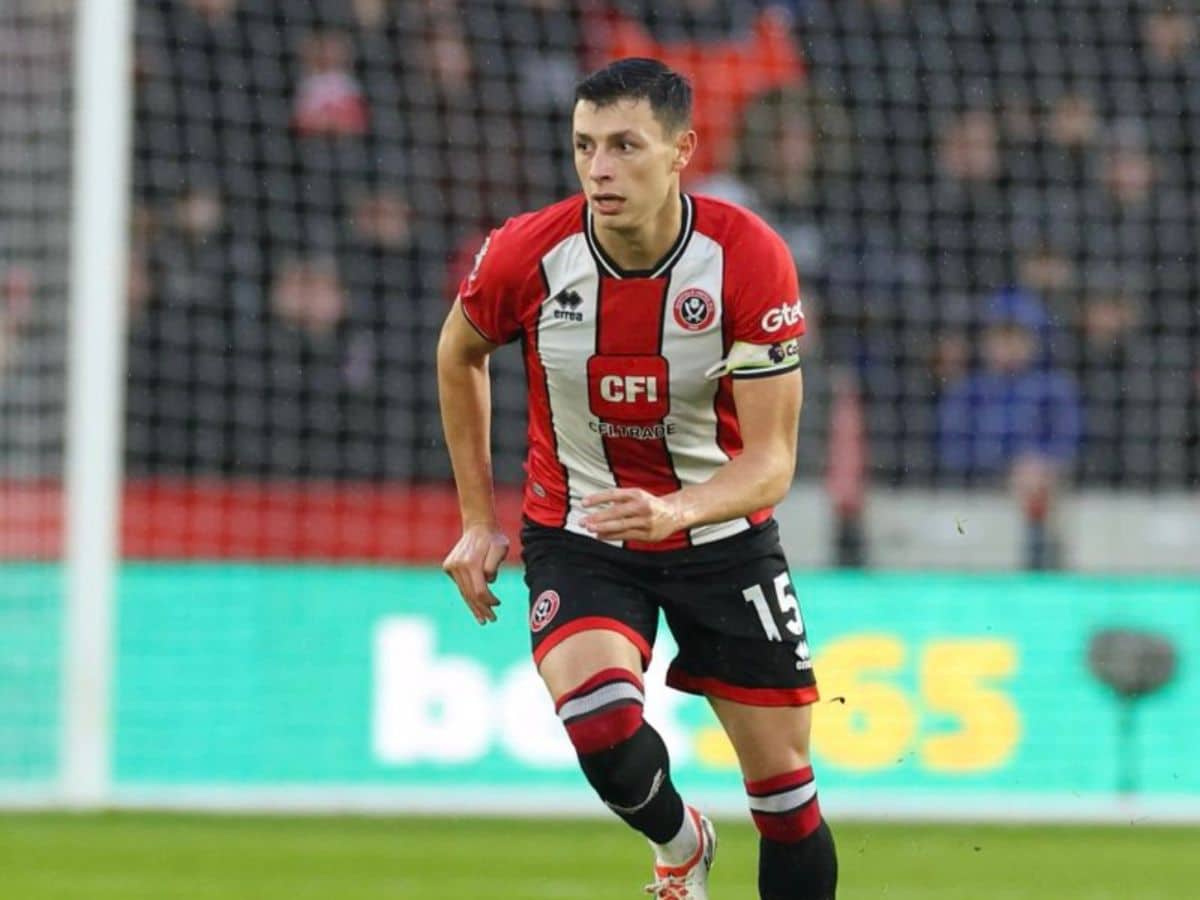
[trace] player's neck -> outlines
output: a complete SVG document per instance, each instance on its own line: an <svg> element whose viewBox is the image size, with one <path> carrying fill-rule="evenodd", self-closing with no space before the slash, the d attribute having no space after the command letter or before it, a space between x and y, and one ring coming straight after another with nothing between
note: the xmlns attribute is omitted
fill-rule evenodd
<svg viewBox="0 0 1200 900"><path fill-rule="evenodd" d="M651 269L665 257L675 243L683 226L683 206L680 190L672 190L659 210L646 221L626 229L618 229L597 227L595 231L596 239L606 254L623 270L636 271Z"/></svg>

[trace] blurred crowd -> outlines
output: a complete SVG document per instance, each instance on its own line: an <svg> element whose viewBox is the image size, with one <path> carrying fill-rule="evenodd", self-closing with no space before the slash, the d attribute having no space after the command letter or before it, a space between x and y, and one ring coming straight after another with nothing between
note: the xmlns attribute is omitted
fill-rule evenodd
<svg viewBox="0 0 1200 900"><path fill-rule="evenodd" d="M128 457L131 471L301 478L436 479L447 475L436 410L433 345L449 299L488 227L576 190L568 140L573 87L582 74L616 55L657 55L694 78L701 147L684 188L729 198L757 210L786 237L800 270L811 331L801 470L821 474L844 402L860 403L870 478L891 484L1013 483L1033 506L1059 481L1116 487L1180 488L1200 484L1200 157L1200 18L1189 4L1139 0L1046 3L1035 0L793 0L787 3L691 0L670 4L613 0L139 0L137 13L134 242L130 270ZM524 397L517 353L497 356L496 467L501 480L520 480ZM22 307L11 302L0 308L0 368ZM10 272L0 298L26 290Z"/></svg>

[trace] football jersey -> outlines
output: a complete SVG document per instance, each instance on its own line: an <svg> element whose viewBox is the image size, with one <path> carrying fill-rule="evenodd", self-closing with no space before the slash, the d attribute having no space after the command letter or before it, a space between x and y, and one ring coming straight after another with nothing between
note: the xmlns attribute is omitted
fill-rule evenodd
<svg viewBox="0 0 1200 900"><path fill-rule="evenodd" d="M459 293L462 310L475 329L492 344L522 341L529 396L528 449L523 511L531 521L585 535L583 497L604 489L636 486L659 496L707 480L743 447L730 379L776 375L799 366L798 340L805 328L795 267L786 245L760 218L738 206L714 199L684 194L681 232L666 256L650 270L622 270L596 240L590 209L582 195L510 220L489 235ZM697 526L658 543L624 542L630 549L667 550L726 538L770 517L769 507L737 520Z"/></svg>

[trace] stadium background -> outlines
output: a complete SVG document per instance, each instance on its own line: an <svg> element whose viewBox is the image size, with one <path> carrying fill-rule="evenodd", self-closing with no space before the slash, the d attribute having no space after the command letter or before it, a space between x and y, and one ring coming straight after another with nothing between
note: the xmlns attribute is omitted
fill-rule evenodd
<svg viewBox="0 0 1200 900"><path fill-rule="evenodd" d="M1163 821L1200 820L1200 673L1200 284L1196 140L1200 125L1200 21L1191 6L1144 0L800 0L779 4L717 2L141 0L133 4L128 165L128 229L119 240L123 305L99 313L123 325L121 391L101 409L120 434L122 470L107 512L120 537L114 591L72 587L70 466L90 479L88 435L72 439L73 297L71 254L81 252L72 169L93 149L77 135L79 8L72 0L11 0L0 16L0 806L573 813L592 809L526 660L518 567L501 582L505 613L497 630L477 633L434 566L456 535L457 517L437 415L432 353L446 307L488 227L573 191L568 129L572 87L581 74L614 55L658 55L694 77L702 151L684 186L750 205L785 235L798 263L811 335L805 340L807 394L796 487L780 513L825 692L815 738L826 806L841 818ZM744 803L728 752L700 703L659 692L651 698L691 792L730 818ZM506 350L495 357L495 458L502 517L518 518L525 411L519 356ZM112 625L90 635L106 664L89 672L67 635L77 607L107 602ZM996 338L1027 347L1007 372L998 371ZM81 762L80 721L100 748Z"/></svg>

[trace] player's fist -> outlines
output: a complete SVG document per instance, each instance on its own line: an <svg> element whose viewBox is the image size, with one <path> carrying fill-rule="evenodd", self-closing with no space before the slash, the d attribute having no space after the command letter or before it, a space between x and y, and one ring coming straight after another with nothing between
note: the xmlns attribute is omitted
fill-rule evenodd
<svg viewBox="0 0 1200 900"><path fill-rule="evenodd" d="M462 597L479 624L497 620L494 608L501 602L487 586L496 579L501 562L506 558L509 548L509 540L495 524L475 524L465 528L461 536L443 562L442 568L455 583Z"/></svg>
<svg viewBox="0 0 1200 900"><path fill-rule="evenodd" d="M682 517L674 495L658 496L639 488L619 488L598 492L583 498L582 505L592 511L581 520L582 524L598 537L607 540L635 540L652 543L662 541L681 529Z"/></svg>

